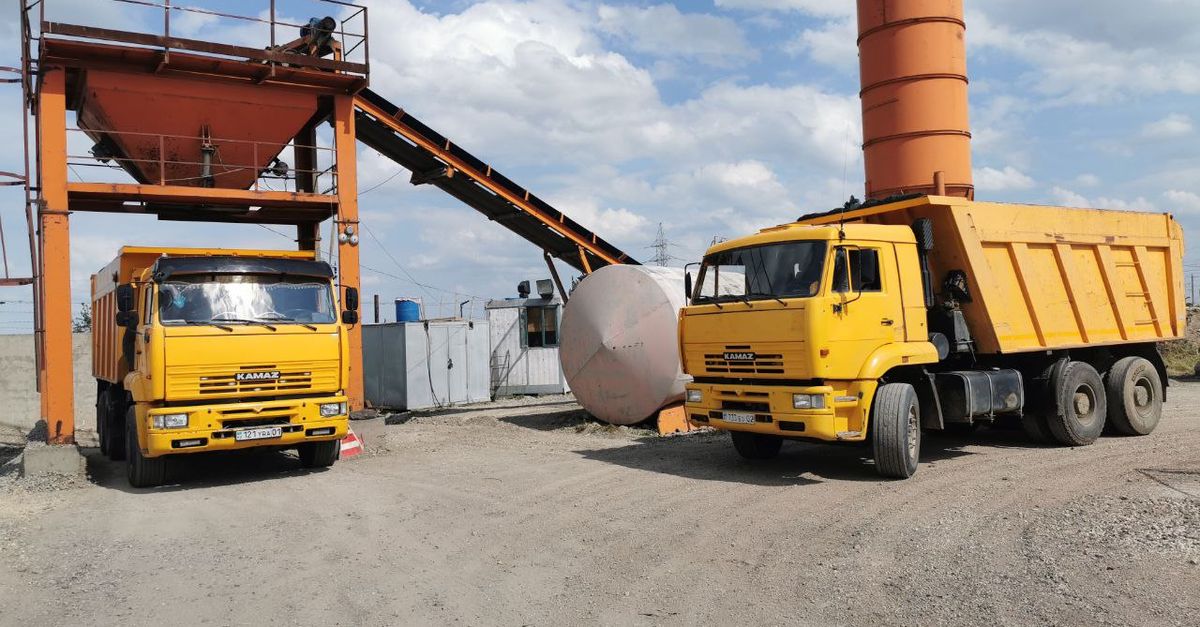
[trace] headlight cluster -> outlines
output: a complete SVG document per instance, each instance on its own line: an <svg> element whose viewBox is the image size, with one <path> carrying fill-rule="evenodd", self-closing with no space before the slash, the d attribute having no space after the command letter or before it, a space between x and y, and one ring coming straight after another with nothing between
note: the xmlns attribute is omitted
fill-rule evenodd
<svg viewBox="0 0 1200 627"><path fill-rule="evenodd" d="M323 417L333 417L343 415L348 413L347 403L343 402L338 403L324 403L320 405L320 415Z"/></svg>
<svg viewBox="0 0 1200 627"><path fill-rule="evenodd" d="M188 425L188 414L184 413L178 413L176 414L169 414L153 415L151 418L152 427L156 429L167 429L186 428Z"/></svg>
<svg viewBox="0 0 1200 627"><path fill-rule="evenodd" d="M793 405L794 409L823 409L825 406L825 398L823 394L793 394Z"/></svg>
<svg viewBox="0 0 1200 627"><path fill-rule="evenodd" d="M688 389L686 392L686 402L691 403L702 403L703 397L701 390L695 389Z"/></svg>

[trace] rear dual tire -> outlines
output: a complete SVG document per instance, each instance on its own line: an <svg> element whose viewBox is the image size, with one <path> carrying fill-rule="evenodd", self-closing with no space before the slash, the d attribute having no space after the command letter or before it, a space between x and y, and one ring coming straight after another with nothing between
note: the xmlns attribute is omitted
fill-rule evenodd
<svg viewBox="0 0 1200 627"><path fill-rule="evenodd" d="M1108 411L1107 396L1103 380L1095 368L1084 362L1068 362L1060 369L1056 369L1053 381L1054 397L1054 411L1046 417L1048 427L1055 440L1066 446L1083 446L1092 444L1103 432Z"/></svg>
<svg viewBox="0 0 1200 627"><path fill-rule="evenodd" d="M1105 380L1108 408L1108 422L1115 431L1127 435L1147 435L1154 430L1161 418L1163 401L1163 388L1160 374L1151 362L1141 357L1126 357L1117 361L1109 371Z"/></svg>

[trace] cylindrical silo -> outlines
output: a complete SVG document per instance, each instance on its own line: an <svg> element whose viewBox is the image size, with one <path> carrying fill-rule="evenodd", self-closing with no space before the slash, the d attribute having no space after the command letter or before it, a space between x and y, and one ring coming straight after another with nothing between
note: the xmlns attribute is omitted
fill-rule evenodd
<svg viewBox="0 0 1200 627"><path fill-rule="evenodd" d="M935 172L941 172L945 195L973 198L968 107L968 89L962 0L858 0L859 52L867 198L876 199L904 193L936 193Z"/></svg>
<svg viewBox="0 0 1200 627"><path fill-rule="evenodd" d="M684 302L684 273L682 269L628 265L612 265L600 269L584 277L571 293L562 315L560 359L564 374L576 398L583 407L598 419L621 425L634 424L654 415L660 408L682 399L687 376L682 372L678 347L678 313Z"/></svg>

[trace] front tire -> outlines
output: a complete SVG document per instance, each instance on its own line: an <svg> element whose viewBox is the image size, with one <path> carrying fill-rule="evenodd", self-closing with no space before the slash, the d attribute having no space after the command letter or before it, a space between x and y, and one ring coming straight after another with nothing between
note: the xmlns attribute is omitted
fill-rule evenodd
<svg viewBox="0 0 1200 627"><path fill-rule="evenodd" d="M165 481L166 457L150 458L146 457L142 454L140 445L138 440L136 418L134 408L130 407L125 416L125 443L127 478L131 486L139 488L155 487L162 485Z"/></svg>
<svg viewBox="0 0 1200 627"><path fill-rule="evenodd" d="M903 479L911 477L917 470L921 443L920 412L917 395L912 385L905 383L895 383L882 386L876 391L872 414L873 450L877 471L884 477Z"/></svg>
<svg viewBox="0 0 1200 627"><path fill-rule="evenodd" d="M322 468L332 466L340 456L341 440L333 440L332 441L316 442L302 444L297 448L302 467L307 468Z"/></svg>
<svg viewBox="0 0 1200 627"><path fill-rule="evenodd" d="M738 431L731 431L730 433L733 444L738 453L744 458L750 460L764 460L771 459L777 456L781 448L783 440L781 437L772 435Z"/></svg>
<svg viewBox="0 0 1200 627"><path fill-rule="evenodd" d="M1055 412L1047 417L1047 423L1055 439L1063 445L1072 446L1083 446L1092 444L1101 434L1106 423L1107 405L1104 384L1097 370L1085 362L1069 362L1060 372L1054 383Z"/></svg>
<svg viewBox="0 0 1200 627"><path fill-rule="evenodd" d="M1154 430L1161 418L1163 402L1163 389L1160 374L1150 361L1140 357L1125 357L1114 364L1107 375L1105 382L1109 422L1116 431L1126 435L1147 435Z"/></svg>

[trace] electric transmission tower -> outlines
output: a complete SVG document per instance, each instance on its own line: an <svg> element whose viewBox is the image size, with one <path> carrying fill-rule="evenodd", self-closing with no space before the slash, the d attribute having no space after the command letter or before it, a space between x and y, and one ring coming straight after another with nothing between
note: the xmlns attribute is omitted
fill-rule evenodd
<svg viewBox="0 0 1200 627"><path fill-rule="evenodd" d="M656 253L650 261L656 265L664 267L668 265L671 259L669 251L670 242L666 238L662 222L659 222L658 226L656 238L650 247Z"/></svg>

